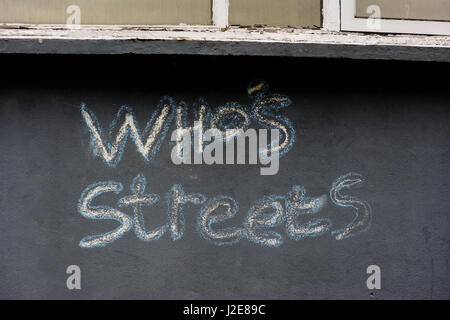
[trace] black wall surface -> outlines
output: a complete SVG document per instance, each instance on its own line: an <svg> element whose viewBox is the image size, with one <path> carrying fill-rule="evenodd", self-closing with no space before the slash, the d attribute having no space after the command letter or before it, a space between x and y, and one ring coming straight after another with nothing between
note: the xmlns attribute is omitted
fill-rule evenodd
<svg viewBox="0 0 450 320"><path fill-rule="evenodd" d="M449 146L450 94L448 78L438 76L450 74L450 64L236 57L114 56L1 56L0 117L0 298L97 299L101 298L202 299L326 299L334 298L379 299L450 299L449 262ZM367 231L339 241L330 233L296 241L288 237L283 226L272 228L283 236L284 244L275 248L261 246L244 239L232 246L218 246L202 239L196 226L201 206L192 205L185 207L186 226L184 236L175 242L167 233L157 241L147 242L138 239L132 230L113 243L100 248L80 248L79 241L84 237L109 231L119 225L116 221L88 220L77 211L78 200L87 186L100 181L115 181L123 184L124 190L119 195L103 194L94 203L117 207L117 199L130 194L131 181L140 172L147 178L147 191L162 196L158 205L145 208L145 222L149 229L164 224L167 219L166 193L175 184L182 184L186 192L198 192L210 198L220 195L230 196L239 203L240 211L224 226L241 226L251 206L265 195L286 195L293 185L305 186L308 196L327 196L326 206L315 216L332 219L334 231L352 221L355 210L335 205L329 198L330 186L339 177L350 172L361 174L365 182L344 192L366 201L372 207L372 221ZM247 87L255 79L267 81L272 92L288 96L293 104L281 111L295 126L296 139L292 149L280 159L280 170L276 176L260 176L260 165L174 165L170 159L170 131L151 164L144 162L130 138L117 168L111 168L92 154L89 133L79 110L84 101L106 129L121 105L133 107L137 120L143 127L164 95L189 104L201 96L213 109L232 100L249 107ZM81 290L68 290L66 269L70 264L81 267ZM381 267L381 290L368 290L366 269L370 264ZM120 208L125 214L132 215L132 208Z"/></svg>

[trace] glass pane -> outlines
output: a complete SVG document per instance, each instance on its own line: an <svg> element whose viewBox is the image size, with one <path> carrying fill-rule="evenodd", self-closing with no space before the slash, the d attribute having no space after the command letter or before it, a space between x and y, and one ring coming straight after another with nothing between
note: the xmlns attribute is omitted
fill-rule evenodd
<svg viewBox="0 0 450 320"><path fill-rule="evenodd" d="M367 8L371 5L378 5L381 10L381 17L389 19L420 20L446 21L450 21L450 0L369 0L356 0L356 17L363 18L368 17Z"/></svg>
<svg viewBox="0 0 450 320"><path fill-rule="evenodd" d="M0 23L29 23L66 24L68 18L71 23L76 23L76 17L80 12L80 24L103 24L108 25L112 24L139 25L176 24L211 24L211 0L89 0L0 0Z"/></svg>
<svg viewBox="0 0 450 320"><path fill-rule="evenodd" d="M321 26L321 1L317 0L230 0L229 24L234 25L261 25L285 27L291 26L296 27L314 28Z"/></svg>

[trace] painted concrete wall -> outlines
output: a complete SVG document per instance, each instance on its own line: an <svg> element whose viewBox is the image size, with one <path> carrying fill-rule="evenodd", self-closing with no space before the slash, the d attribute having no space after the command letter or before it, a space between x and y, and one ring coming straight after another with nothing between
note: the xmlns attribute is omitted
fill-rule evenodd
<svg viewBox="0 0 450 320"><path fill-rule="evenodd" d="M181 56L14 56L2 55L0 59L3 68L0 89L0 162L1 173L0 229L2 268L0 275L0 298L77 298L260 299L350 298L363 299L449 299L448 256L450 239L448 207L449 137L449 93L447 83L438 81L435 74L449 74L449 64L276 58ZM108 165L95 150L90 130L82 114L87 107L97 119L108 142L108 129L121 106L128 105L141 131L157 108L170 103L172 97L176 109L183 105L190 108L186 120L190 123L196 118L192 109L207 104L215 116L226 108L236 108L248 115L252 128L264 126L261 116L272 119L295 139L280 160L278 174L271 176L260 176L260 165L174 165L170 156L172 148L168 134L150 161L144 159L131 135L122 150L122 156L115 166ZM169 229L158 239L143 241L132 228L120 238L97 248L80 247L80 241L86 237L111 231L120 225L118 221L89 219L80 212L80 201L93 184L103 182L120 183L124 189L98 195L89 206L109 206L133 218L133 207L119 206L118 200L133 193L131 186L140 173L147 181L145 193L160 195L159 202L141 207L146 231L168 224L168 206L176 184L181 185L186 193L200 193L208 199L205 203L183 205L184 234L176 240ZM281 236L282 244L270 246L247 235L228 245L219 245L201 231L202 208L220 195L234 200L240 208L230 220L213 224L213 230L220 231L227 227L242 228L250 212L261 206L258 200L275 201L286 214L291 207L300 210L295 218L299 227L312 221L332 224L321 233L302 237L294 236L286 229L287 215L277 226L265 228ZM79 265L82 273L82 290L68 290L66 268L73 264ZM381 270L381 290L367 289L367 268L377 264ZM299 195L305 191L302 204L318 197L323 205L311 211L292 206L292 196ZM370 217L347 237L341 239L338 232L370 211ZM173 118L168 133L176 126ZM230 123L241 118L231 117Z"/></svg>

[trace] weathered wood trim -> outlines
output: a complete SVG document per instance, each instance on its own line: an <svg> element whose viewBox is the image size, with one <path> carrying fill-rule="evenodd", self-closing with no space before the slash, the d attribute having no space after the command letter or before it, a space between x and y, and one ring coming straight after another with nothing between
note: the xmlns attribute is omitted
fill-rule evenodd
<svg viewBox="0 0 450 320"><path fill-rule="evenodd" d="M221 28L214 26L114 26L36 25L0 24L0 53L44 54L48 53L71 54L122 54L126 53L145 54L182 54L227 55L277 56L370 59L411 60L426 61L450 61L450 36L395 35L368 34L345 32L332 32L319 30L268 28L241 28L237 27Z"/></svg>

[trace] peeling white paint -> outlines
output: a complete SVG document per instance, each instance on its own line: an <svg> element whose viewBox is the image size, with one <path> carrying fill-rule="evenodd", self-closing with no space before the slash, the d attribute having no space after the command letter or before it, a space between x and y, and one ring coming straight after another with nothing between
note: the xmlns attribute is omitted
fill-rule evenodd
<svg viewBox="0 0 450 320"><path fill-rule="evenodd" d="M65 25L38 25L0 24L0 53L46 53L50 52L67 53L109 53L172 54L259 55L274 56L319 57L342 57L360 59L386 59L436 61L450 61L450 36L441 36L374 34L368 34L352 32L334 32L323 30L284 28L229 27L224 29L216 26L106 26L84 25L75 28ZM43 39L40 47L35 47L25 40ZM79 46L79 40L97 40L96 44ZM67 41L62 44L58 40L76 40L72 46ZM196 41L197 45L189 45L190 41ZM104 42L100 47L98 41ZM353 47L360 46L360 50Z"/></svg>
<svg viewBox="0 0 450 320"><path fill-rule="evenodd" d="M323 30L266 27L262 28L252 28L230 27L225 30L210 26L111 26L82 25L77 28L65 25L36 25L0 24L0 39L17 38L68 39L94 40L98 39L111 40L117 39L124 40L130 39L149 40L191 40L214 41L239 41L262 42L297 43L338 44L369 45L397 45L429 47L427 46L450 47L450 36L397 35L368 34L349 32L331 32Z"/></svg>

